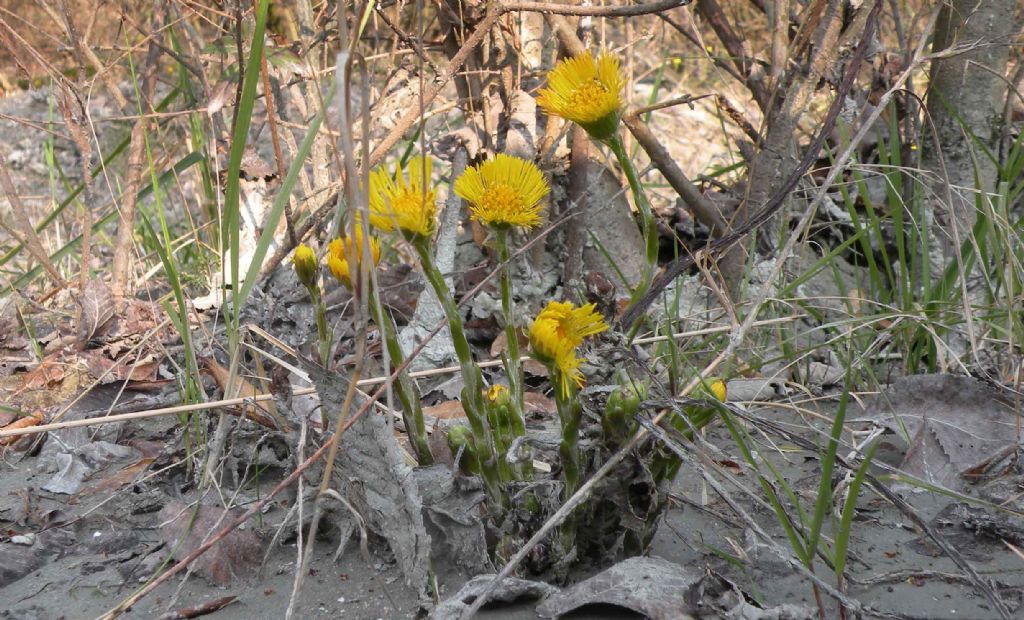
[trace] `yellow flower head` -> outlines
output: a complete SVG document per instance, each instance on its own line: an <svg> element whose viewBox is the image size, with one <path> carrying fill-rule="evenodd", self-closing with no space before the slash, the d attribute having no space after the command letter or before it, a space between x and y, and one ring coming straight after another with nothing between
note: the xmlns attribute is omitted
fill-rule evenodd
<svg viewBox="0 0 1024 620"><path fill-rule="evenodd" d="M725 381L718 377L709 377L702 380L696 387L693 394L698 397L705 396L713 398L721 402L725 402L727 397L727 387Z"/></svg>
<svg viewBox="0 0 1024 620"><path fill-rule="evenodd" d="M533 228L540 223L540 200L551 191L545 177L533 162L505 154L498 154L493 158L466 170L455 183L454 190L456 194L470 203L471 218L488 226Z"/></svg>
<svg viewBox="0 0 1024 620"><path fill-rule="evenodd" d="M379 229L390 232L397 228L411 237L428 237L433 233L437 209L436 202L436 192L430 189L431 160L418 156L410 159L407 166L408 179L400 166L392 177L384 167L376 168L370 175L369 188L370 224Z"/></svg>
<svg viewBox="0 0 1024 620"><path fill-rule="evenodd" d="M508 389L505 385L498 384L493 385L487 390L486 397L490 403L498 405L503 405L508 403L510 399L510 394Z"/></svg>
<svg viewBox="0 0 1024 620"><path fill-rule="evenodd" d="M352 270L348 259L354 255L357 267L363 259L364 253L363 234L358 226L354 235L355 241L354 245L351 237L343 237L332 240L328 246L328 253L326 259L328 266L335 278L348 288L352 288ZM377 239L371 236L369 240L369 249L374 265L380 261L380 245Z"/></svg>
<svg viewBox="0 0 1024 620"><path fill-rule="evenodd" d="M538 359L558 371L561 379L560 387L562 395L569 395L571 386L570 381L575 382L580 388L583 384L584 378L579 368L581 361L576 356L576 349L585 338L604 331L608 328L602 317L595 309L595 303L577 308L570 302L561 302L551 301L536 317L530 329L530 341L532 350Z"/></svg>
<svg viewBox="0 0 1024 620"><path fill-rule="evenodd" d="M293 257L293 266L300 282L308 288L316 285L317 275L317 261L314 251L309 247L301 243L294 252Z"/></svg>
<svg viewBox="0 0 1024 620"><path fill-rule="evenodd" d="M617 130L622 108L621 92L624 82L617 57L607 52L602 52L596 60L588 51L580 55L560 61L548 74L548 87L540 90L537 100L538 105L549 114L561 117L582 126L595 140L605 140L614 135Z"/></svg>

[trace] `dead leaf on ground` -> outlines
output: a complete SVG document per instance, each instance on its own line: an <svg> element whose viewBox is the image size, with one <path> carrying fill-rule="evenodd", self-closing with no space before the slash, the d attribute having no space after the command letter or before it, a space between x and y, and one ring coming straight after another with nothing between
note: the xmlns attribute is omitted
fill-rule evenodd
<svg viewBox="0 0 1024 620"><path fill-rule="evenodd" d="M449 400L423 409L425 415L438 419L445 419L443 420L466 418L465 412L460 401L456 400Z"/></svg>
<svg viewBox="0 0 1024 620"><path fill-rule="evenodd" d="M145 471L154 460L154 457L145 457L128 465L109 476L94 483L80 489L76 495L91 495L100 493L104 494L115 491L135 481L139 474Z"/></svg>
<svg viewBox="0 0 1024 620"><path fill-rule="evenodd" d="M161 535L175 560L179 561L206 542L208 536L219 531L238 516L236 512L209 505L192 506L179 500L171 500L160 512L158 517L161 522ZM254 575L262 559L263 549L258 536L250 530L235 529L215 544L191 564L195 570L218 585L227 586L237 579L245 579Z"/></svg>
<svg viewBox="0 0 1024 620"><path fill-rule="evenodd" d="M455 594L441 602L430 615L430 620L457 620L463 617L464 613L483 593L489 586L496 575L479 575L472 578ZM514 603L525 599L536 600L558 593L559 588L540 581L532 581L511 577L506 577L496 586L489 596L488 601L496 603Z"/></svg>
<svg viewBox="0 0 1024 620"><path fill-rule="evenodd" d="M22 377L21 391L37 390L52 387L62 382L65 376L65 371L68 365L61 360L61 354L59 352L48 355L38 366L28 372Z"/></svg>
<svg viewBox="0 0 1024 620"><path fill-rule="evenodd" d="M82 311L78 328L79 341L84 343L100 333L114 315L115 311L115 304L113 294L105 282L99 278L95 278L88 281L79 299L79 303Z"/></svg>
<svg viewBox="0 0 1024 620"><path fill-rule="evenodd" d="M20 418L1 427L0 430L5 431L31 427L41 424L44 418L40 411ZM0 446L10 445L20 440L24 436L20 435L0 438Z"/></svg>
<svg viewBox="0 0 1024 620"><path fill-rule="evenodd" d="M622 607L656 620L679 619L691 607L687 600L689 591L702 580L703 573L659 558L636 557L625 560L589 579L550 597L537 608L537 613L544 618L557 617L588 605L604 604Z"/></svg>
<svg viewBox="0 0 1024 620"><path fill-rule="evenodd" d="M1019 420L1003 389L970 377L949 375L918 375L900 379L872 401L867 407L868 415L859 420L877 423L905 438L910 437L909 446L900 467L903 471L928 483L959 490L965 486L964 474L976 471L995 455L1017 444Z"/></svg>
<svg viewBox="0 0 1024 620"><path fill-rule="evenodd" d="M227 395L227 389L230 377L230 371L215 359L205 357L200 359L203 367L214 380L225 395L225 398L252 398L260 393L251 383L240 377L235 378L235 389L232 395ZM283 420L278 420L279 416L274 416L268 407L261 403L252 403L240 408L231 408L237 411L243 411L246 418L269 428L287 430L288 426Z"/></svg>
<svg viewBox="0 0 1024 620"><path fill-rule="evenodd" d="M552 399L539 392L525 392L523 396L524 400L524 414L548 415L556 412L556 405Z"/></svg>
<svg viewBox="0 0 1024 620"><path fill-rule="evenodd" d="M499 358L503 353L507 353L508 349L507 331L502 330L492 342L490 349L490 354L492 358ZM529 341L526 335L520 330L516 330L518 344L520 352L527 351L529 347Z"/></svg>

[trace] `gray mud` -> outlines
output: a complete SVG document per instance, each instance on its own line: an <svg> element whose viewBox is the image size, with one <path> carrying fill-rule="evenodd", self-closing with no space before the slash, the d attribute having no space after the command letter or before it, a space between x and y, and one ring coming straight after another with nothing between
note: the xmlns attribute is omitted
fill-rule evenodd
<svg viewBox="0 0 1024 620"><path fill-rule="evenodd" d="M101 615L147 581L169 556L159 531L158 509L174 494L182 476L164 475L91 494L86 490L70 496L41 490L54 475L41 450L35 457L9 451L0 467L0 586L1 617L22 619L93 618ZM982 619L998 617L951 560L926 543L904 515L870 491L863 492L851 539L849 596L880 611L911 618ZM677 499L654 539L650 553L690 568L712 569L736 583L750 598L766 608L786 603L815 608L814 594L807 580L790 569L773 551L757 543L722 501L701 486L699 477L684 468L677 482ZM333 561L338 532L329 529L320 540L296 607L296 618L414 618L419 606L383 542L371 541L369 565L361 555L357 542L350 543L339 561ZM231 595L238 600L206 617L224 620L285 617L297 559L293 526L271 547L275 527L283 520L292 500L281 499L249 526L260 536L266 557L257 575L220 587L200 575L172 578L132 608L125 618L154 618ZM1018 609L1024 582L1024 562L990 532L959 526L954 519L941 517L955 501L939 494L907 493L907 500L970 560L981 575L996 581L1009 608ZM763 455L772 460L808 506L818 485L818 459L780 442L781 453L762 445ZM730 488L747 512L786 549L786 540L772 513ZM122 437L164 437L174 422L150 420L121 430ZM518 604L488 609L479 617L501 619L537 618L532 605ZM719 462L738 458L727 434L716 428L707 439L724 450ZM764 409L759 414L807 430L806 422L783 411ZM573 618L634 617L608 608L577 611ZM93 473L89 482L105 479L126 465L115 462ZM754 490L757 480L727 464L726 469L744 486ZM454 593L461 584L455 580L442 584L442 596ZM828 615L839 618L834 602L823 596ZM32 568L19 578L12 579L19 564ZM260 483L272 486L281 475L279 471ZM592 567L573 576L583 579L597 571Z"/></svg>

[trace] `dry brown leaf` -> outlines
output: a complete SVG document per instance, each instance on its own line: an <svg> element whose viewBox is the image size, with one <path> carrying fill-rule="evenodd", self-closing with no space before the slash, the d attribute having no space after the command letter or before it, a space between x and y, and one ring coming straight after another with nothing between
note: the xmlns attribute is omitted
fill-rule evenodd
<svg viewBox="0 0 1024 620"><path fill-rule="evenodd" d="M35 426L41 424L44 418L41 412L35 412L31 414L18 419L11 423L4 426L0 429L6 431L13 430ZM10 445L20 440L23 436L17 435L15 436L0 438L0 445Z"/></svg>
<svg viewBox="0 0 1024 620"><path fill-rule="evenodd" d="M508 352L507 339L507 332L502 330L492 343L490 350L490 354L492 358L498 358L504 353ZM527 335L518 329L516 332L520 352L527 351L529 347L529 341Z"/></svg>
<svg viewBox="0 0 1024 620"><path fill-rule="evenodd" d="M984 469L994 456L1018 445L1017 431L1018 421L1012 401L1002 388L970 377L950 375L915 375L900 379L874 399L867 408L869 413L860 420L870 420L908 438L910 443L899 469L928 483L959 490L965 486L964 473L970 475Z"/></svg>
<svg viewBox="0 0 1024 620"><path fill-rule="evenodd" d="M81 356L91 376L99 380L104 384L118 381L156 381L159 364L151 354L146 361L136 360L134 356L124 356L120 359L112 359L107 356L105 348L83 352Z"/></svg>
<svg viewBox="0 0 1024 620"><path fill-rule="evenodd" d="M90 495L100 493L107 493L112 492L135 481L139 474L147 469L150 464L154 461L154 457L145 457L128 465L111 475L88 486L81 489L76 495Z"/></svg>
<svg viewBox="0 0 1024 620"><path fill-rule="evenodd" d="M96 278L88 281L79 300L82 311L78 332L79 342L85 342L100 334L102 330L114 316L115 310L115 304L113 295L110 289L103 280Z"/></svg>
<svg viewBox="0 0 1024 620"><path fill-rule="evenodd" d="M60 383L64 380L67 366L60 358L60 352L49 354L36 368L24 374L22 378L20 391L37 390L51 387Z"/></svg>
<svg viewBox="0 0 1024 620"><path fill-rule="evenodd" d="M252 398L260 393L252 384L240 377L236 379L235 384L236 388L231 396L227 394L227 387L230 376L229 370L214 359L204 357L199 359L205 369L215 381L227 398ZM279 424L269 411L260 404L254 403L237 410L243 411L245 417L270 428L280 428L285 429L287 426L282 419Z"/></svg>
<svg viewBox="0 0 1024 620"><path fill-rule="evenodd" d="M175 560L180 560L205 543L209 535L218 531L237 516L237 512L207 505L191 506L179 500L171 500L160 512L161 534ZM191 564L194 569L218 585L227 586L237 579L244 579L254 574L262 558L262 546L258 537L250 530L235 529L215 544Z"/></svg>
<svg viewBox="0 0 1024 620"><path fill-rule="evenodd" d="M467 417L460 401L456 400L449 400L430 407L424 407L424 414L439 419L453 419L463 418Z"/></svg>
<svg viewBox="0 0 1024 620"><path fill-rule="evenodd" d="M524 413L529 414L552 414L557 410L554 401L541 393L535 392L525 392L523 396L524 400Z"/></svg>

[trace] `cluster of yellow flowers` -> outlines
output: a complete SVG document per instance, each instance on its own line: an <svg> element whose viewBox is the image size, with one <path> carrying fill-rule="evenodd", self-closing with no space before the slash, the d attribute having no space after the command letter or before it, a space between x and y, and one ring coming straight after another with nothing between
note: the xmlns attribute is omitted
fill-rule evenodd
<svg viewBox="0 0 1024 620"><path fill-rule="evenodd" d="M533 162L506 154L498 154L494 158L468 168L454 183L454 192L469 203L471 219L499 231L534 228L541 223L542 202L551 190L543 174ZM602 52L596 59L588 53L560 61L548 76L548 87L540 90L537 100L539 106L549 114L577 123L597 140L607 140L617 131L622 109L621 91L624 83L616 56ZM386 232L399 232L410 242L429 240L435 229L437 213L436 191L431 187L432 164L429 158L415 156L392 172L382 167L371 172L369 187L369 222L376 229ZM608 328L593 305L575 308L571 303L552 301L536 318L530 331L531 345L538 358L559 371L562 395L568 394L571 384L581 386L584 381L575 352L585 338ZM336 279L349 288L353 287L353 272L349 260L361 261L370 256L375 264L380 260L380 244L376 238L369 238L369 253L365 249L358 226L353 239L339 238L330 242L326 259L327 266ZM308 287L316 278L316 261L312 249L300 244L292 259L300 280Z"/></svg>

